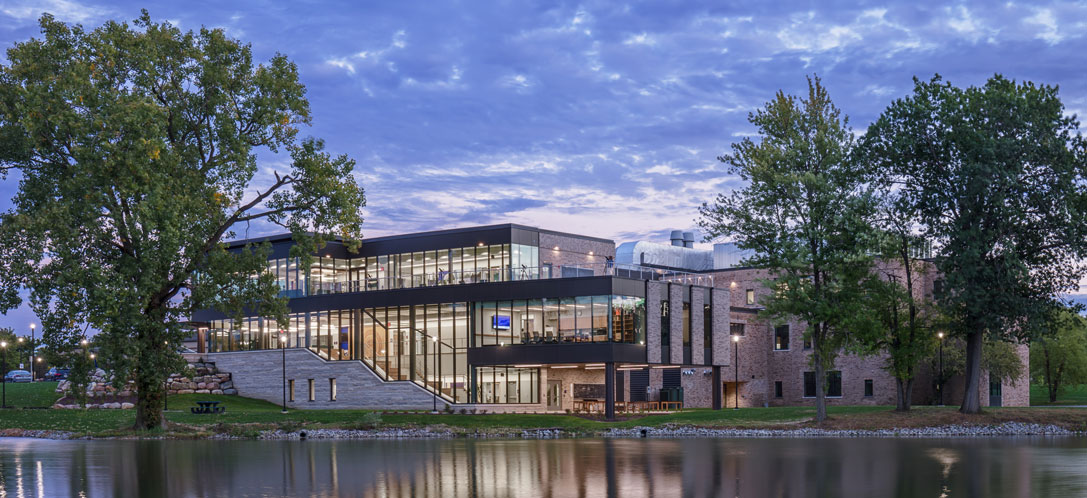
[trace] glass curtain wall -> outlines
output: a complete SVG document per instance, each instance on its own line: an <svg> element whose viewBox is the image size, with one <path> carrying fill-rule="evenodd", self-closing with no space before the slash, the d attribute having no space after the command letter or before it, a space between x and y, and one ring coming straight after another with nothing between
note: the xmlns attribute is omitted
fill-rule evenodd
<svg viewBox="0 0 1087 498"><path fill-rule="evenodd" d="M472 305L476 327L474 332L475 346L489 346L515 344L607 342L622 342L634 344L644 344L645 332L645 298L603 295L529 300L495 301L477 302Z"/></svg>
<svg viewBox="0 0 1087 498"><path fill-rule="evenodd" d="M395 307L385 307L289 314L287 329L280 329L272 319L245 318L234 327L233 320L216 320L211 322L208 339L209 352L239 351L278 348L280 334L287 336L286 347L307 347L323 358L331 360L361 360L385 380L413 381L458 403L469 402L467 351L469 344L469 306L462 302Z"/></svg>
<svg viewBox="0 0 1087 498"><path fill-rule="evenodd" d="M538 247L518 244L497 245L435 250L348 259L327 257L315 257L307 270L300 267L298 258L281 258L268 260L267 271L274 276L283 296L292 298L312 295L444 285L539 279L539 266Z"/></svg>

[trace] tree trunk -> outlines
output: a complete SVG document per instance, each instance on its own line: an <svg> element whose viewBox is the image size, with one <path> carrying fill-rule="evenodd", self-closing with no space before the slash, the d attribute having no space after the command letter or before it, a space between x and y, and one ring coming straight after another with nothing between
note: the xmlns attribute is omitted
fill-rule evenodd
<svg viewBox="0 0 1087 498"><path fill-rule="evenodd" d="M905 403L904 401L905 409L902 411L909 411L912 406L912 396L914 381L912 377L905 383Z"/></svg>
<svg viewBox="0 0 1087 498"><path fill-rule="evenodd" d="M910 401L907 397L909 392L909 388L901 378L895 378L895 387L897 390L895 402L895 411L910 411Z"/></svg>
<svg viewBox="0 0 1087 498"><path fill-rule="evenodd" d="M816 422L822 422L827 419L827 415L825 393L825 370L822 357L820 350L821 344L815 343L815 339L813 335L813 354L815 365L815 380L816 398L815 402L816 412Z"/></svg>
<svg viewBox="0 0 1087 498"><path fill-rule="evenodd" d="M983 333L975 329L967 334L966 343L965 388L963 400L960 411L966 414L976 414L981 412L979 387L980 387L981 362L983 342Z"/></svg>
<svg viewBox="0 0 1087 498"><path fill-rule="evenodd" d="M135 430L148 430L164 428L165 422L163 411L163 383L155 376L145 372L141 369L136 371L135 382L137 391L136 412L136 418L134 426Z"/></svg>

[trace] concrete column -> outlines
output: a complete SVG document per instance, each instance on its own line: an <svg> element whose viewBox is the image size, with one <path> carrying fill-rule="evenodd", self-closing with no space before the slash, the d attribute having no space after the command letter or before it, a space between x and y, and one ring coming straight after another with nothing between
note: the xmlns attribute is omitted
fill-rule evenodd
<svg viewBox="0 0 1087 498"><path fill-rule="evenodd" d="M722 392L721 367L716 365L712 367L712 409L717 410L722 410Z"/></svg>
<svg viewBox="0 0 1087 498"><path fill-rule="evenodd" d="M616 371L614 362L605 362L605 416L606 420L615 420L615 381Z"/></svg>
<svg viewBox="0 0 1087 498"><path fill-rule="evenodd" d="M310 349L311 345L311 313L306 311L305 316L305 347Z"/></svg>

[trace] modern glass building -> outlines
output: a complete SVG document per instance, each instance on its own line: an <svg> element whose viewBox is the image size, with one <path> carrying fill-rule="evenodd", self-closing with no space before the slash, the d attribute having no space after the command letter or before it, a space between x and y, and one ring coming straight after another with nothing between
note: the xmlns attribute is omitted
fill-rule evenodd
<svg viewBox="0 0 1087 498"><path fill-rule="evenodd" d="M234 248L267 240L274 248L267 271L275 276L291 310L286 328L269 318L254 316L235 322L212 310L199 311L192 319L199 327L199 351L214 361L238 361L238 354L268 352L282 347L309 352L316 366L355 361L381 382L359 390L372 392L383 384L410 383L449 404L513 404L560 410L580 393L604 391L607 399L636 397L620 371L648 370L654 365L702 365L717 370L728 362L728 290L714 289L711 275L614 263L615 243L609 240L507 224L366 239L356 254L335 241L324 248L307 268L288 255L293 243L289 236L237 242ZM341 380L332 400L357 397L364 406L367 392L353 393ZM331 376L328 383L309 380L309 399L317 398L313 385L336 385ZM267 374L269 384L278 382L276 376Z"/></svg>

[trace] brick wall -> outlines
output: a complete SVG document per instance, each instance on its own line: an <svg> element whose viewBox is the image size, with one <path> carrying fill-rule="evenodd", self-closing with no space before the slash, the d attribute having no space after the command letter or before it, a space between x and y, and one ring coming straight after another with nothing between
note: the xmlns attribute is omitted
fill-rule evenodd
<svg viewBox="0 0 1087 498"><path fill-rule="evenodd" d="M646 285L646 319L647 331L646 335L647 355L647 361L650 363L661 363L665 360L662 358L661 337L661 315L660 311L663 289L667 284L655 281L649 281Z"/></svg>
<svg viewBox="0 0 1087 498"><path fill-rule="evenodd" d="M598 273L601 273L607 257L614 259L615 253L615 243L567 236L550 233L540 232L539 245L539 258L541 263L551 263L557 272L559 266L574 265L593 265L598 268Z"/></svg>

